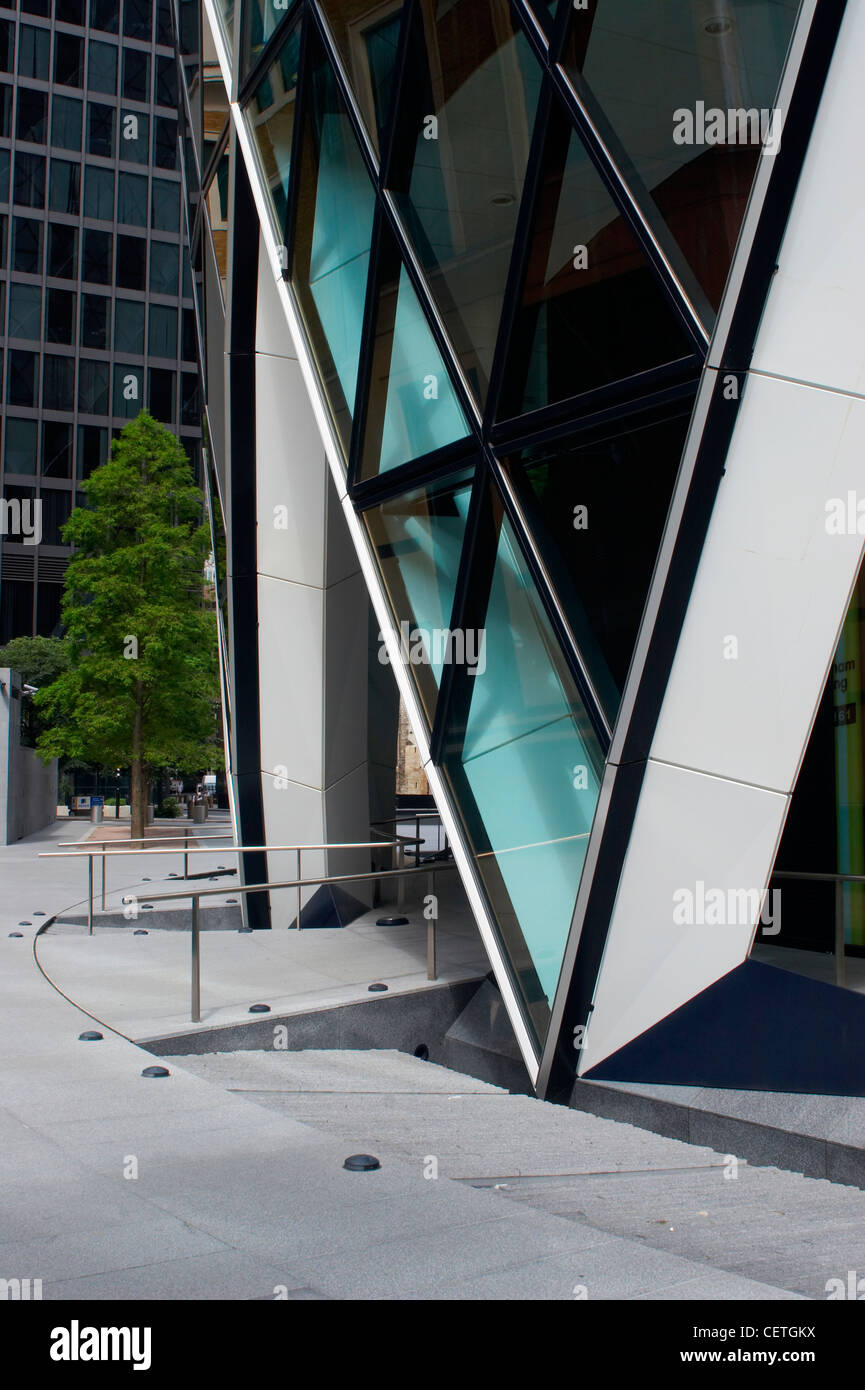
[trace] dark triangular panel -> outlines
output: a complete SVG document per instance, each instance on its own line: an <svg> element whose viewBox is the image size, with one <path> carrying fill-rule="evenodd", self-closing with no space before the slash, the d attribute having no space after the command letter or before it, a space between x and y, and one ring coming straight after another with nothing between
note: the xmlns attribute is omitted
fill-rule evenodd
<svg viewBox="0 0 865 1390"><path fill-rule="evenodd" d="M300 911L301 929L318 928L343 928L370 909L338 885L324 884L319 886L311 899ZM292 929L298 925L296 917L289 925Z"/></svg>
<svg viewBox="0 0 865 1390"><path fill-rule="evenodd" d="M828 1095L865 1095L865 996L752 960L748 960L583 1075L583 1079ZM586 1039L591 1046L591 1026Z"/></svg>
<svg viewBox="0 0 865 1390"><path fill-rule="evenodd" d="M504 420L625 381L633 395L635 376L693 358L693 344L683 320L657 278L643 250L560 105L554 101L550 113L520 295L513 319L497 415Z"/></svg>

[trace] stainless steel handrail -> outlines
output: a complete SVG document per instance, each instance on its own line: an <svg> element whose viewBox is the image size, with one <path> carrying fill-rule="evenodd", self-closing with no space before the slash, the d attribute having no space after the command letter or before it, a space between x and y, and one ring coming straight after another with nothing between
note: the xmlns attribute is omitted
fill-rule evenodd
<svg viewBox="0 0 865 1390"><path fill-rule="evenodd" d="M320 876L277 883L238 886L231 891L241 894L278 891L287 888L297 888L299 897L301 888L329 883L358 882L400 876L408 877L423 873L427 876L429 892L433 899L432 910L427 916L427 978L432 981L437 978L435 930L438 916L435 889L435 872L455 870L455 863L443 863L434 868L416 866L358 874ZM148 896L148 902L173 901L189 897L191 901L191 952L190 1021L200 1024L200 898L221 895L222 889L202 889L192 893L188 891Z"/></svg>
<svg viewBox="0 0 865 1390"><path fill-rule="evenodd" d="M173 852L171 846L159 849L137 850L118 849L106 852L105 846L113 841L96 841L93 848L75 849L63 853L55 852L41 852L37 857L60 858L86 857L88 861L88 934L93 935L93 858L99 855L101 859L101 908L106 910L106 858L134 854L136 858L152 854L162 855ZM297 857L297 874L300 879L302 871L301 856L304 850L320 851L328 850L380 848L396 848L399 866L403 861L403 843L416 843L411 837L399 836L389 842L384 840L330 844L221 846L219 853L245 853L252 852L295 853ZM188 880L188 860L190 855L216 852L205 846L189 849L187 840L183 845L184 865L183 878ZM298 926L300 930L301 893L298 889ZM174 852L182 852L179 844ZM130 842L121 841L115 843L126 844ZM78 846L82 842L72 842ZM400 907L403 900L400 894Z"/></svg>

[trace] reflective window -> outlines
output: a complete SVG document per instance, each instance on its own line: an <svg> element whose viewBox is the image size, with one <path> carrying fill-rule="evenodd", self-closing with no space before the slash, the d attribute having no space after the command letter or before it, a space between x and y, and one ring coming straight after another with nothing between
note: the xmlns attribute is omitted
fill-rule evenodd
<svg viewBox="0 0 865 1390"><path fill-rule="evenodd" d="M368 478L431 452L467 435L469 428L443 362L398 253L388 238L382 254L384 269L380 285L360 474Z"/></svg>
<svg viewBox="0 0 865 1390"><path fill-rule="evenodd" d="M141 40L150 40L152 25L152 5L151 0L124 0L123 32L126 37L135 38Z"/></svg>
<svg viewBox="0 0 865 1390"><path fill-rule="evenodd" d="M157 57L156 62L156 81L154 98L157 104L177 110L178 99L176 63L173 58Z"/></svg>
<svg viewBox="0 0 865 1390"><path fill-rule="evenodd" d="M88 152L94 155L110 158L114 156L114 137L115 109L102 103L88 102Z"/></svg>
<svg viewBox="0 0 865 1390"><path fill-rule="evenodd" d="M182 392L181 405L181 424L188 426L197 426L201 424L201 404L199 378L197 373L183 372L181 376L181 388Z"/></svg>
<svg viewBox="0 0 865 1390"><path fill-rule="evenodd" d="M0 84L0 137L9 138L12 134L12 87L6 84Z"/></svg>
<svg viewBox="0 0 865 1390"><path fill-rule="evenodd" d="M42 534L44 544L59 546L63 544L62 529L69 517L71 509L71 492L54 488L43 488L39 491L42 502Z"/></svg>
<svg viewBox="0 0 865 1390"><path fill-rule="evenodd" d="M16 129L17 139L40 144L45 143L47 120L47 93L23 87L19 87L17 97L17 112Z"/></svg>
<svg viewBox="0 0 865 1390"><path fill-rule="evenodd" d="M74 409L74 357L45 353L44 357L43 384L43 408L52 410L70 411Z"/></svg>
<svg viewBox="0 0 865 1390"><path fill-rule="evenodd" d="M73 279L77 277L77 261L78 231L76 227L50 222L48 230L48 255L47 274L56 278Z"/></svg>
<svg viewBox="0 0 865 1390"><path fill-rule="evenodd" d="M78 386L78 408L83 414L107 415L109 408L109 363L82 358L79 361Z"/></svg>
<svg viewBox="0 0 865 1390"><path fill-rule="evenodd" d="M35 475L37 470L38 442L38 423L34 420L25 420L7 415L5 423L4 446L4 465L7 472L30 475Z"/></svg>
<svg viewBox="0 0 865 1390"><path fill-rule="evenodd" d="M146 227L148 219L148 189L146 176L122 172L118 174L117 201L117 222Z"/></svg>
<svg viewBox="0 0 865 1390"><path fill-rule="evenodd" d="M0 202L7 203L9 199L10 167L10 150L5 148L0 148Z"/></svg>
<svg viewBox="0 0 865 1390"><path fill-rule="evenodd" d="M347 451L354 405L374 204L374 194L329 65L321 61L312 69L299 176L301 181L294 244L293 279L317 365L339 435Z"/></svg>
<svg viewBox="0 0 865 1390"><path fill-rule="evenodd" d="M172 0L157 0L156 29L156 43L173 47L174 39L174 33L171 14L172 6Z"/></svg>
<svg viewBox="0 0 865 1390"><path fill-rule="evenodd" d="M149 164L149 139L150 127L149 116L139 112L122 112L120 117L119 158L139 164Z"/></svg>
<svg viewBox="0 0 865 1390"><path fill-rule="evenodd" d="M28 154L18 150L15 155L13 189L13 201L20 205L43 208L45 200L45 157L38 155Z"/></svg>
<svg viewBox="0 0 865 1390"><path fill-rule="evenodd" d="M396 145L392 180L399 204L455 350L479 399L486 397L541 80L541 70L522 35L514 31L507 0L460 0L439 9L416 37L416 81L407 84L395 131Z"/></svg>
<svg viewBox="0 0 865 1390"><path fill-rule="evenodd" d="M81 88L83 77L84 43L83 38L58 31L55 35L54 54L54 83L75 88Z"/></svg>
<svg viewBox="0 0 865 1390"><path fill-rule="evenodd" d="M177 168L177 121L169 118L158 116L154 120L154 146L153 155L154 163L157 168L172 169Z"/></svg>
<svg viewBox="0 0 865 1390"><path fill-rule="evenodd" d="M118 287L140 290L145 290L146 272L146 253L147 243L143 238L117 234L116 283Z"/></svg>
<svg viewBox="0 0 865 1390"><path fill-rule="evenodd" d="M151 368L149 372L149 391L148 408L155 419L169 425L174 424L175 410L175 373L164 369Z"/></svg>
<svg viewBox="0 0 865 1390"><path fill-rule="evenodd" d="M75 321L77 296L75 292L56 288L48 288L46 292L45 335L46 341L72 345L75 340Z"/></svg>
<svg viewBox="0 0 865 1390"><path fill-rule="evenodd" d="M156 230L176 232L180 224L180 183L169 183L168 180L153 178L151 189L151 227Z"/></svg>
<svg viewBox="0 0 865 1390"><path fill-rule="evenodd" d="M90 28L117 34L120 8L119 0L90 0L89 21Z"/></svg>
<svg viewBox="0 0 865 1390"><path fill-rule="evenodd" d="M151 356L171 358L176 358L177 348L177 330L178 310L172 307L154 304L150 306L148 329L148 352Z"/></svg>
<svg viewBox="0 0 865 1390"><path fill-rule="evenodd" d="M14 217L12 268L23 273L40 274L42 270L42 223L36 219Z"/></svg>
<svg viewBox="0 0 865 1390"><path fill-rule="evenodd" d="M51 134L53 145L64 149L81 150L82 110L82 102L77 99L55 95L52 100Z"/></svg>
<svg viewBox="0 0 865 1390"><path fill-rule="evenodd" d="M112 415L130 418L135 417L142 408L143 400L142 378L144 369L139 366L119 365L114 366Z"/></svg>
<svg viewBox="0 0 865 1390"><path fill-rule="evenodd" d="M55 0L55 17L58 21L75 25L84 26L85 22L85 0Z"/></svg>
<svg viewBox="0 0 865 1390"><path fill-rule="evenodd" d="M149 86L150 64L149 54L136 49L123 48L123 72L121 94L127 100L145 102L149 100Z"/></svg>
<svg viewBox="0 0 865 1390"><path fill-rule="evenodd" d="M83 233L83 247L81 271L81 278L86 281L107 284L111 283L112 241L112 233L86 228Z"/></svg>
<svg viewBox="0 0 865 1390"><path fill-rule="evenodd" d="M119 353L123 352L143 355L145 351L145 307L142 302L118 299L115 304L115 327L114 350Z"/></svg>
<svg viewBox="0 0 865 1390"><path fill-rule="evenodd" d="M294 31L288 37L277 58L256 90L247 108L261 170L269 188L276 226L281 239L285 228L290 160L294 122L299 54L299 31Z"/></svg>
<svg viewBox="0 0 865 1390"><path fill-rule="evenodd" d="M78 427L76 472L80 478L87 478L94 470L107 460L108 452L108 429L96 426L85 425Z"/></svg>
<svg viewBox="0 0 865 1390"><path fill-rule="evenodd" d="M197 361L197 339L195 314L193 310L183 308L182 313L182 329L181 356L184 361Z"/></svg>
<svg viewBox="0 0 865 1390"><path fill-rule="evenodd" d="M13 69L12 63L14 50L15 32L15 26L14 21L7 19L0 19L0 71L12 73Z"/></svg>
<svg viewBox="0 0 865 1390"><path fill-rule="evenodd" d="M110 301L106 296L89 294L82 295L81 329L80 336L81 345L90 348L107 350L109 346L108 311Z"/></svg>
<svg viewBox="0 0 865 1390"><path fill-rule="evenodd" d="M545 1038L603 772L604 757L517 542L498 499L489 494L483 516L466 630L461 636L465 659L456 663L442 767L452 789L526 1012L541 1043Z"/></svg>
<svg viewBox="0 0 865 1390"><path fill-rule="evenodd" d="M150 293L177 295L179 286L179 249L178 244L150 241Z"/></svg>
<svg viewBox="0 0 865 1390"><path fill-rule="evenodd" d="M92 91L115 95L117 88L117 70L118 50L115 45L91 39L89 46L88 88Z"/></svg>
<svg viewBox="0 0 865 1390"><path fill-rule="evenodd" d="M62 159L52 158L50 168L49 206L51 210L71 215L78 215L80 208L80 165Z"/></svg>
<svg viewBox="0 0 865 1390"><path fill-rule="evenodd" d="M85 169L85 190L84 209L86 218L114 222L114 173L112 169L88 165Z"/></svg>
<svg viewBox="0 0 865 1390"><path fill-rule="evenodd" d="M454 595L470 500L473 470L465 470L453 477L435 481L362 513L373 544L400 636L401 657L415 679L430 727L434 718L439 684L447 653L445 633L450 629ZM386 654L383 645L378 653L381 661Z"/></svg>
<svg viewBox="0 0 865 1390"><path fill-rule="evenodd" d="M38 403L38 371L39 357L38 353L17 349L10 349L7 355L7 403L20 406L35 407Z"/></svg>
<svg viewBox="0 0 865 1390"><path fill-rule="evenodd" d="M61 422L46 421L43 427L43 443L41 471L44 476L70 478L72 474L73 453L72 436L72 425Z"/></svg>
<svg viewBox="0 0 865 1390"><path fill-rule="evenodd" d="M13 282L9 288L9 336L13 338L21 338L39 342L41 338L42 288L38 285Z"/></svg>
<svg viewBox="0 0 865 1390"><path fill-rule="evenodd" d="M718 308L760 153L760 111L771 112L799 4L797 0L774 0L770 3L736 0L700 5L681 0L647 4L644 0L601 0L589 10L573 11L565 64L582 96L612 129L611 140L621 167L634 166L636 192L641 182L652 199L647 215L665 221L712 307Z"/></svg>
<svg viewBox="0 0 865 1390"><path fill-rule="evenodd" d="M34 78L45 81L49 81L50 47L50 31L21 23L19 34L18 69L19 76Z"/></svg>

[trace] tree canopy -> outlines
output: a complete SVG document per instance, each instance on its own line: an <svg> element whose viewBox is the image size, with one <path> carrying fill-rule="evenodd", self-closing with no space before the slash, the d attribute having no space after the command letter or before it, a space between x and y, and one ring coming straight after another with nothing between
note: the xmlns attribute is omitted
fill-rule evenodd
<svg viewBox="0 0 865 1390"><path fill-rule="evenodd" d="M64 540L75 547L66 572L62 612L70 653L69 667L34 698L53 725L39 739L39 751L46 757L65 755L132 769L132 837L143 834L146 798L153 769L167 765L188 772L222 765L216 620L213 610L205 606L203 567L212 546L202 496L181 445L170 432L143 411L115 439L109 459L82 484L88 506L75 509L63 530Z"/></svg>

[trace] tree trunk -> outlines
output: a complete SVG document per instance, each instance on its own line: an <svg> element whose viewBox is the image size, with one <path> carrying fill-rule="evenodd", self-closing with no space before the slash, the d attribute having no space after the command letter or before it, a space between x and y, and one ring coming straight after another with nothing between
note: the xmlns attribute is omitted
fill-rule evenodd
<svg viewBox="0 0 865 1390"><path fill-rule="evenodd" d="M147 778L142 756L143 748L143 689L140 681L136 686L131 767L130 803L131 807L131 829L130 833L132 840L141 839L145 836L146 812Z"/></svg>

